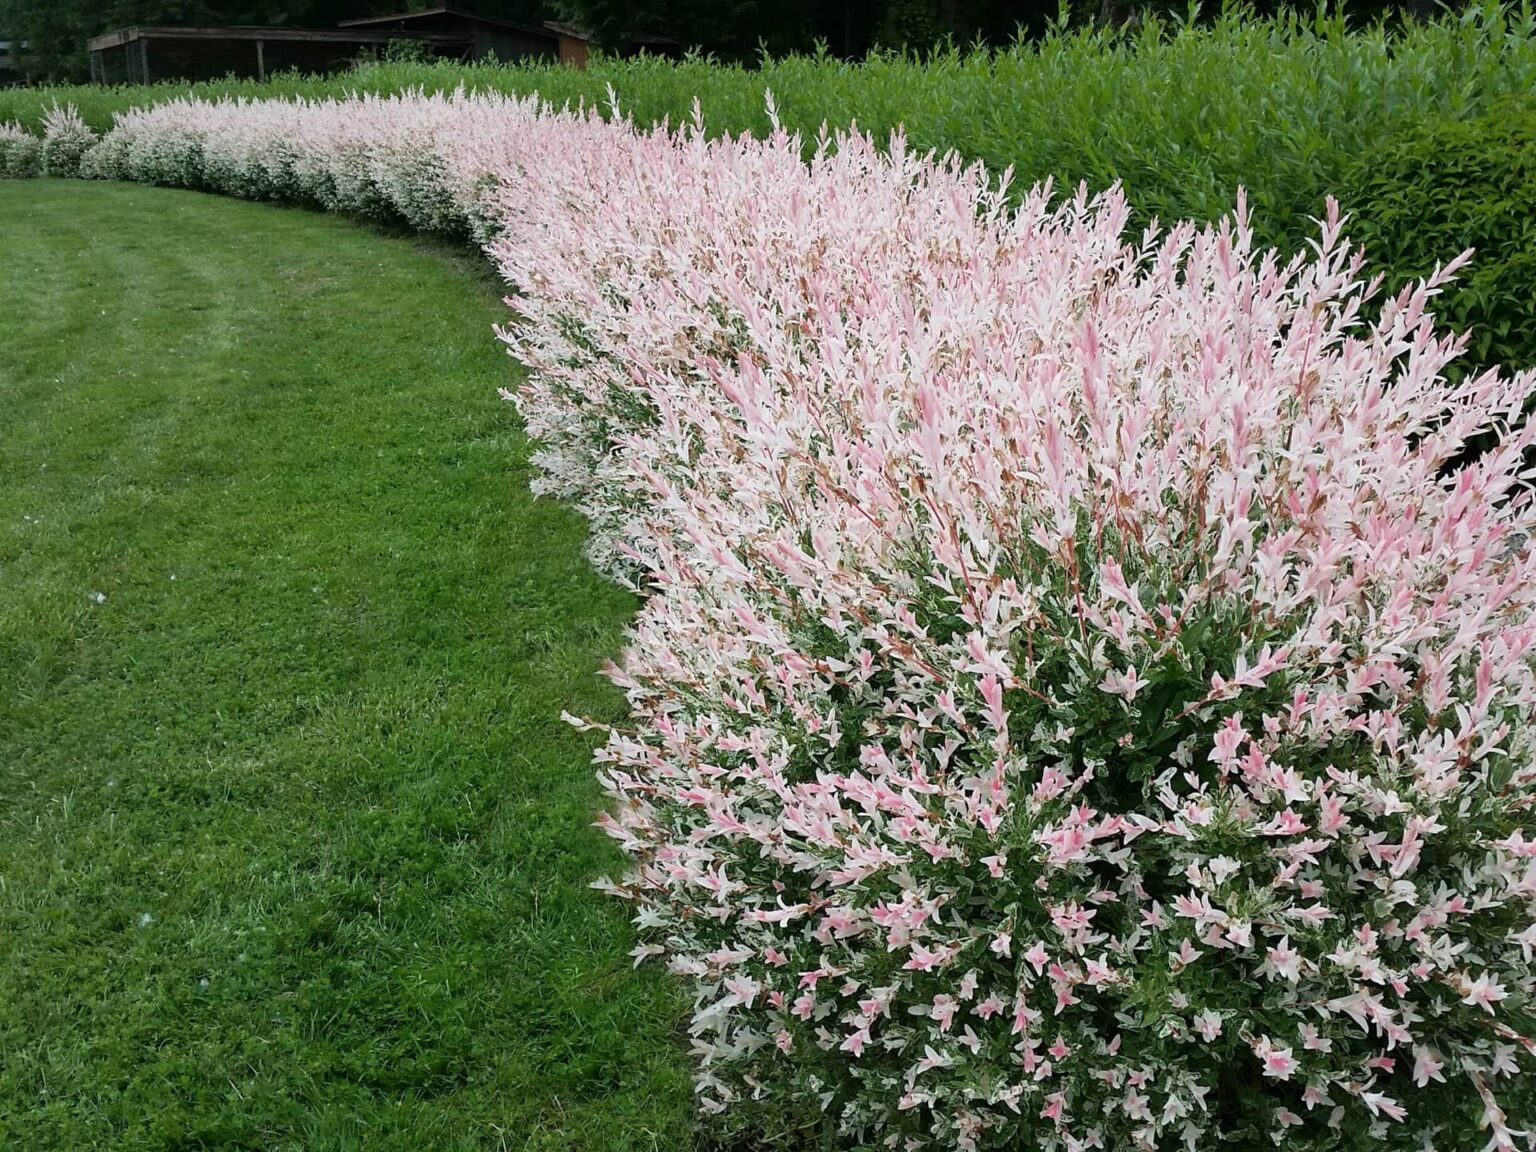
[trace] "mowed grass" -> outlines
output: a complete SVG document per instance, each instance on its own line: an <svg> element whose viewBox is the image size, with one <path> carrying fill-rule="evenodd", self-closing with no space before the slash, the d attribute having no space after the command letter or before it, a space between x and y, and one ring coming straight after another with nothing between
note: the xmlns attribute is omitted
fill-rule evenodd
<svg viewBox="0 0 1536 1152"><path fill-rule="evenodd" d="M632 600L589 572L575 515L527 494L527 448L512 411L494 395L516 372L489 331L506 310L476 261L306 213L131 186L31 181L0 188L0 1149L672 1150L690 1144L691 1102L675 990L657 973L632 971L625 911L586 885L621 862L590 821L600 802L584 737L559 721L560 711L615 718L623 702L594 672L618 647Z"/></svg>

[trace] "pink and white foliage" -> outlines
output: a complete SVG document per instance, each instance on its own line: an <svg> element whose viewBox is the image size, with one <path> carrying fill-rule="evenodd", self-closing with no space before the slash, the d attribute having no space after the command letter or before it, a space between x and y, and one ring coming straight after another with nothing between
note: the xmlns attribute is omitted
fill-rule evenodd
<svg viewBox="0 0 1536 1152"><path fill-rule="evenodd" d="M836 313L852 288L865 292L876 275L898 285L925 263L965 276L983 227L978 210L996 217L1005 209L982 169L914 157L897 138L888 157L860 134L823 138L806 164L800 139L776 129L765 139L706 139L697 112L683 131L624 132L591 117L581 126L593 139L590 147L560 147L523 155L485 204L502 229L487 249L518 294L511 302L521 321L502 332L515 356L534 371L517 398L541 448L542 490L576 501L593 521L593 553L600 566L620 575L636 571L623 554L645 546L655 533L637 515L655 502L626 438L659 431L674 454L688 456L687 438L701 431L669 408L671 391L652 388L641 373L670 373L675 388L718 402L717 370L759 339L762 322L809 334L819 312ZM643 467L668 467L659 456Z"/></svg>
<svg viewBox="0 0 1536 1152"><path fill-rule="evenodd" d="M1127 239L1123 196L1005 199L983 171L850 135L824 141L808 163L796 138L708 141L697 125L653 130L498 96L413 94L310 104L177 102L128 115L87 158L88 171L400 217L481 238L517 294L505 340L532 370L517 399L541 447L542 489L576 500L594 521L594 558L650 592L616 675L634 714L598 754L614 807L604 821L634 864L610 889L635 902L642 945L692 982L701 1103L709 1110L810 1109L857 1142L900 1148L1206 1148L1266 1138L1300 1147L1531 1148L1536 904L1533 624L1530 375L1445 381L1457 342L1436 335L1429 309L1446 271L1361 318L1374 288L1331 215L1312 254L1285 262L1253 248L1245 217Z"/></svg>
<svg viewBox="0 0 1536 1152"><path fill-rule="evenodd" d="M1027 1131L1042 1147L1195 1146L1254 1132L1319 1148L1382 1138L1512 1148L1529 1107L1534 868L1522 831L1532 802L1531 509L1522 459L1536 435L1521 418L1531 376L1449 385L1439 373L1459 345L1434 336L1427 309L1439 280L1406 293L1365 326L1363 267L1329 220L1313 261L1254 253L1244 218L1124 244L1125 204L1117 193L1050 211L1041 192L1010 215L967 173L895 152L883 200L860 185L858 140L804 168L772 168L773 139L748 159L691 135L668 159L637 142L620 202L585 202L569 219L540 205L490 249L522 293L510 342L537 370L522 403L546 440L567 440L555 483L585 499L654 589L619 671L637 721L601 753L615 810L608 826L638 866L615 890L637 902L654 951L698 984L694 1030L706 1107L791 1099L830 1109L847 1132L901 1146L1005 1146ZM1498 447L1457 465L1467 441L1492 434Z"/></svg>
<svg viewBox="0 0 1536 1152"><path fill-rule="evenodd" d="M13 122L0 122L0 178L20 179L34 177L40 174L41 164L41 140L27 131L22 126Z"/></svg>
<svg viewBox="0 0 1536 1152"><path fill-rule="evenodd" d="M42 175L58 178L71 178L79 175L83 155L97 143L98 136L85 122L74 105L60 106L56 101L45 113L42 124L43 132L40 154Z"/></svg>
<svg viewBox="0 0 1536 1152"><path fill-rule="evenodd" d="M342 100L306 101L179 98L119 115L113 128L88 158L85 175L204 189L247 198L311 203L322 208L364 216L399 218L416 229L486 236L494 225L478 211L479 196L495 177L487 156L516 147L524 134L550 130L546 120L562 121L570 117L543 109L538 100L460 91L450 94L364 95Z"/></svg>

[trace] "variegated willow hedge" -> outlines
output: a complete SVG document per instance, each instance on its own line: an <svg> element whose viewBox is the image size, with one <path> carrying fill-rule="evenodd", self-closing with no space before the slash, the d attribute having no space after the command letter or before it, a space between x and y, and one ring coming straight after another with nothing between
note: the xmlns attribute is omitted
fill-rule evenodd
<svg viewBox="0 0 1536 1152"><path fill-rule="evenodd" d="M1449 373L1466 343L1436 325L1436 301L1465 262L1459 254L1384 300L1333 204L1301 256L1265 248L1255 231L1264 210L1241 194L1217 220L1141 228L1126 193L1014 188L986 166L854 132L800 137L767 101L764 135L710 135L703 110L677 128L489 92L261 100L177 98L122 114L101 138L72 110L52 109L40 139L13 127L0 140L9 170L132 180L312 206L475 238L514 292L503 340L531 372L513 398L538 442L539 489L576 503L591 519L593 561L647 595L613 674L631 705L596 757L611 804L600 820L630 857L630 872L600 885L634 905L641 961L655 956L690 986L701 1108L764 1136L820 1122L850 1148L1214 1148L1269 1139L1300 1148L1525 1149L1536 1112L1536 842L1527 836L1536 803L1536 520L1529 475L1531 373Z"/></svg>

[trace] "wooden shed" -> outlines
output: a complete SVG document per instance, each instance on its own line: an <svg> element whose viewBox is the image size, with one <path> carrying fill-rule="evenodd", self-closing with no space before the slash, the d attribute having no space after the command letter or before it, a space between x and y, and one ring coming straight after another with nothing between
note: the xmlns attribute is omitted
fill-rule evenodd
<svg viewBox="0 0 1536 1152"><path fill-rule="evenodd" d="M333 30L286 27L130 27L93 38L88 45L93 83L143 83L169 79L206 80L231 75L263 79L277 71L327 72L346 69L368 50L379 51L398 41L421 44L430 58L460 60L561 61L581 68L587 64L587 41L580 32L566 25L528 26L440 7L422 11L346 21Z"/></svg>
<svg viewBox="0 0 1536 1152"><path fill-rule="evenodd" d="M391 42L407 39L421 43L430 57L469 60L475 44L461 36L424 31L407 33L359 28L329 29L242 27L131 27L96 37L88 42L92 82L105 84L140 83L174 79L205 80L231 75L264 79L273 72L296 69L310 74L349 68L364 51L385 49Z"/></svg>
<svg viewBox="0 0 1536 1152"><path fill-rule="evenodd" d="M589 38L586 33L570 25L554 22L544 22L543 26L559 38L559 58L562 63L585 70L589 59Z"/></svg>

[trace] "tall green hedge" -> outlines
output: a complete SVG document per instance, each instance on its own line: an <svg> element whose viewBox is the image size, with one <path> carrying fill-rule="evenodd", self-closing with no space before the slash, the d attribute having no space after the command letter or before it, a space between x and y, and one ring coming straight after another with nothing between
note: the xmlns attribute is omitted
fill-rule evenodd
<svg viewBox="0 0 1536 1152"><path fill-rule="evenodd" d="M1392 135L1365 152L1339 181L1339 199L1353 218L1347 232L1365 246L1372 267L1385 272L1392 291L1470 246L1476 250L1472 264L1436 304L1436 311L1455 328L1473 330L1464 367L1536 367L1536 97L1535 93L1471 118L1435 118L1410 131Z"/></svg>

